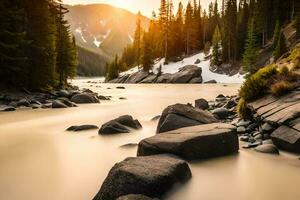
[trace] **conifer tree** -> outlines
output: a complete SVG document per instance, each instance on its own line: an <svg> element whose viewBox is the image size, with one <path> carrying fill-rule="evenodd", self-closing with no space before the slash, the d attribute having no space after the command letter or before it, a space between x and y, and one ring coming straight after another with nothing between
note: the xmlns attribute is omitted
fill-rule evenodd
<svg viewBox="0 0 300 200"><path fill-rule="evenodd" d="M254 64L256 59L258 55L258 51L257 36L255 32L254 25L254 18L252 18L249 23L248 29L248 33L245 51L243 57L243 66L245 71L250 73L251 74L255 73L257 69L255 68Z"/></svg>
<svg viewBox="0 0 300 200"><path fill-rule="evenodd" d="M295 13L296 17L295 15L296 21L296 32L297 30L296 35L297 39L300 39L300 2L298 1L296 1L295 9Z"/></svg>
<svg viewBox="0 0 300 200"><path fill-rule="evenodd" d="M141 64L142 62L143 71L144 71L148 72L151 68L152 69L154 63L154 59L152 49L152 45L151 45L153 41L151 41L151 39L148 33L144 33L143 38L143 52L142 59Z"/></svg>
<svg viewBox="0 0 300 200"><path fill-rule="evenodd" d="M277 41L277 45L274 52L273 51L273 55L276 61L278 59L286 52L286 49L285 38L283 33L281 30L279 37Z"/></svg>
<svg viewBox="0 0 300 200"><path fill-rule="evenodd" d="M186 9L185 18L185 25L186 39L185 37L186 45L186 54L189 55L191 54L191 46L192 40L193 24L193 12L192 7L190 3L191 2L189 2Z"/></svg>
<svg viewBox="0 0 300 200"><path fill-rule="evenodd" d="M108 81L112 80L116 78L118 78L119 74L119 62L118 57L116 54L114 61L112 63L108 64L107 65L107 70L106 81Z"/></svg>
<svg viewBox="0 0 300 200"><path fill-rule="evenodd" d="M213 44L212 56L211 63L212 66L216 66L220 65L220 59L221 57L220 52L219 48L220 49L221 33L218 25L217 25L214 32L212 44Z"/></svg>
<svg viewBox="0 0 300 200"><path fill-rule="evenodd" d="M140 64L141 54L141 43L142 35L141 18L141 13L139 12L137 16L136 28L134 36L134 40L133 47L135 51L135 58L136 64L139 68Z"/></svg>
<svg viewBox="0 0 300 200"><path fill-rule="evenodd" d="M276 25L273 36L273 48L274 50L277 46L279 38L281 33L281 29L279 20L277 20Z"/></svg>

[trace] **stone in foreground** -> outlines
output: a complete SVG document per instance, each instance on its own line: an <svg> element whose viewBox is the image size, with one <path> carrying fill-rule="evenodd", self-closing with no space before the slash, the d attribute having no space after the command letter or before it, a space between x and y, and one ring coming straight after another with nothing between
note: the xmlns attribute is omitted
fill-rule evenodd
<svg viewBox="0 0 300 200"><path fill-rule="evenodd" d="M171 189L177 183L183 183L191 178L191 172L187 163L181 159L168 155L154 155L156 156L136 157L128 158L121 162L116 164L110 171L102 185L99 192L92 200L114 200L122 196L125 196L131 194L139 194L154 198L160 197Z"/></svg>
<svg viewBox="0 0 300 200"><path fill-rule="evenodd" d="M234 126L227 124L217 123L212 124L202 125L184 128L156 135L152 137L144 139L139 143L137 156L145 156L159 154L164 153L168 153L177 155L187 160L194 160L203 159L227 155L230 154L237 153L239 149L238 137L235 130Z"/></svg>
<svg viewBox="0 0 300 200"><path fill-rule="evenodd" d="M297 130L284 125L278 128L271 134L271 138L273 142L277 147L282 149L285 150L293 152L300 153L300 132Z"/></svg>
<svg viewBox="0 0 300 200"><path fill-rule="evenodd" d="M135 119L133 119L133 117L129 115L123 115L125 116L121 116L102 125L99 131L99 134L110 134L125 133L129 133L131 128L136 130L142 128L142 127L139 121Z"/></svg>
<svg viewBox="0 0 300 200"><path fill-rule="evenodd" d="M78 94L74 95L71 99L72 102L79 104L84 104L95 103L99 103L99 101L93 94L87 93L81 93L83 94Z"/></svg>
<svg viewBox="0 0 300 200"><path fill-rule="evenodd" d="M273 154L279 154L279 152L276 146L272 144L265 144L261 145L255 148L255 150L262 153Z"/></svg>
<svg viewBox="0 0 300 200"><path fill-rule="evenodd" d="M180 104L176 104L168 107L164 110L158 124L157 129L157 133L160 133L175 130L179 128L180 128L199 125L204 124L214 123L218 121L212 114L207 111L201 110L188 105Z"/></svg>
<svg viewBox="0 0 300 200"><path fill-rule="evenodd" d="M67 131L72 131L76 132L89 130L98 129L98 126L94 125L82 125L78 126L72 126L67 129Z"/></svg>
<svg viewBox="0 0 300 200"><path fill-rule="evenodd" d="M147 196L142 195L138 194L133 194L124 196L118 198L117 200L160 200L156 198L154 199Z"/></svg>

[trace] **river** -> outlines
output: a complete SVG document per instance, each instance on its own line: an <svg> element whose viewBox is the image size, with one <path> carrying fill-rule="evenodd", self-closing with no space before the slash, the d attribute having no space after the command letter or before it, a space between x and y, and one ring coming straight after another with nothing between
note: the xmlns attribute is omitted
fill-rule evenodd
<svg viewBox="0 0 300 200"><path fill-rule="evenodd" d="M221 84L211 85L125 85L125 90L116 89L117 85L105 84L95 84L87 83L88 79L79 79L72 82L82 88L89 88L102 95L112 96L112 101L103 101L99 104L89 105L81 105L76 108L54 110L31 110L25 109L10 113L0 113L0 200L91 200L98 191L110 168L117 162L127 157L136 155L136 147L119 147L125 144L132 143L137 143L142 139L154 135L157 123L149 121L152 117L159 115L166 106L176 103L191 103L198 98L204 98L212 101L218 94L231 95L236 94L240 85L236 84L225 85ZM252 150L241 149L238 155L189 163L194 177L187 184L169 193L164 199L171 200L281 200L298 200L300 196L300 162L296 156L282 152L280 156L266 155L257 153ZM133 133L110 136L99 136L96 131L90 131L79 133L64 132L70 125L93 124L100 126L104 123L123 114L130 114L139 120L143 126L142 130ZM119 97L125 97L125 100L120 100ZM98 81L97 78L90 81Z"/></svg>

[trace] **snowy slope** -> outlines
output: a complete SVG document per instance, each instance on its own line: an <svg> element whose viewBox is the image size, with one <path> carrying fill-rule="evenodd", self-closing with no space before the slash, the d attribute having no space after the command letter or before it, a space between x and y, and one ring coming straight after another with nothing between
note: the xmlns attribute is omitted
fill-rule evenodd
<svg viewBox="0 0 300 200"><path fill-rule="evenodd" d="M184 66L189 65L195 65L202 68L202 74L203 80L204 82L212 80L216 80L219 83L243 83L244 79L243 75L237 74L233 76L231 76L220 74L214 73L209 70L210 62L210 60L205 60L205 55L204 53L200 53L187 58L186 58L182 61L174 63L170 63L167 65L163 65L164 61L164 59L157 61L156 62L153 68L153 72L156 73L161 63L163 73L170 73L172 74L178 72L179 69ZM138 71L138 67L135 67L131 69L121 74L121 75L126 74L131 74ZM201 62L198 64L194 64L197 59L200 59Z"/></svg>

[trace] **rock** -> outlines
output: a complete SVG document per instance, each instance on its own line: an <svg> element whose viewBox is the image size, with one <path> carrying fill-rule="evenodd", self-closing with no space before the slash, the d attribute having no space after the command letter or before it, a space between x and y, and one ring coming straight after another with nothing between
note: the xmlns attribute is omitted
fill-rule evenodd
<svg viewBox="0 0 300 200"><path fill-rule="evenodd" d="M68 99L64 97L62 97L58 98L59 102L60 100L61 102L69 107L76 107L76 104L75 104Z"/></svg>
<svg viewBox="0 0 300 200"><path fill-rule="evenodd" d="M192 65L188 65L179 69L179 71L177 73L173 74L170 80L170 83L188 83L194 78L199 77L203 78L201 76L202 72L202 68L197 67L199 66Z"/></svg>
<svg viewBox="0 0 300 200"><path fill-rule="evenodd" d="M257 151L262 153L275 154L279 154L279 152L276 146L272 144L265 144L258 146L254 149Z"/></svg>
<svg viewBox="0 0 300 200"><path fill-rule="evenodd" d="M278 128L271 134L271 138L273 142L277 147L282 149L285 150L297 153L300 153L300 132L287 126L283 125Z"/></svg>
<svg viewBox="0 0 300 200"><path fill-rule="evenodd" d="M69 98L71 96L69 92L65 90L61 90L57 92L56 91L56 95L60 97Z"/></svg>
<svg viewBox="0 0 300 200"><path fill-rule="evenodd" d="M237 128L237 133L240 134L245 133L246 132L246 128L242 126L241 126Z"/></svg>
<svg viewBox="0 0 300 200"><path fill-rule="evenodd" d="M47 104L43 104L41 108L46 109L52 108L52 103L45 103Z"/></svg>
<svg viewBox="0 0 300 200"><path fill-rule="evenodd" d="M126 83L138 83L145 79L147 76L148 78L149 72L143 71L144 70L137 72L130 75L129 77L126 81Z"/></svg>
<svg viewBox="0 0 300 200"><path fill-rule="evenodd" d="M259 134L255 136L254 139L257 140L262 140L263 139L263 135L261 134Z"/></svg>
<svg viewBox="0 0 300 200"><path fill-rule="evenodd" d="M22 106L27 107L29 107L30 103L27 99L22 99L18 101L17 104L18 107Z"/></svg>
<svg viewBox="0 0 300 200"><path fill-rule="evenodd" d="M264 144L274 144L272 140L270 139L266 139L268 140L264 140L263 143Z"/></svg>
<svg viewBox="0 0 300 200"><path fill-rule="evenodd" d="M106 100L104 101L112 100L110 98L102 95L100 95L96 97L100 100Z"/></svg>
<svg viewBox="0 0 300 200"><path fill-rule="evenodd" d="M184 127L199 125L204 124L214 123L218 121L214 116L207 111L204 111L200 109L194 108L194 107L182 104L177 104L169 106L163 111L163 112L158 124L157 129L157 133L160 133L169 131Z"/></svg>
<svg viewBox="0 0 300 200"><path fill-rule="evenodd" d="M137 155L140 156L154 155L157 154L168 153L177 155L187 160L192 160L203 159L237 153L239 148L239 144L237 135L234 126L228 124L224 124L212 123L214 124L209 124L183 128L160 134L154 136L143 140L139 143L138 147L138 151Z"/></svg>
<svg viewBox="0 0 300 200"><path fill-rule="evenodd" d="M225 108L218 108L214 110L213 113L215 117L221 120L227 119L228 117L234 114L233 112Z"/></svg>
<svg viewBox="0 0 300 200"><path fill-rule="evenodd" d="M117 198L117 200L160 200L156 198L154 199L147 196L142 195L138 194L131 194L129 195L128 195Z"/></svg>
<svg viewBox="0 0 300 200"><path fill-rule="evenodd" d="M200 64L201 60L199 59L197 59L194 64Z"/></svg>
<svg viewBox="0 0 300 200"><path fill-rule="evenodd" d="M161 115L158 115L154 117L150 120L152 121L156 121L160 119Z"/></svg>
<svg viewBox="0 0 300 200"><path fill-rule="evenodd" d="M135 143L127 143L129 144L125 144L119 147L123 148L128 148L135 147L139 144Z"/></svg>
<svg viewBox="0 0 300 200"><path fill-rule="evenodd" d="M18 103L15 101L13 101L9 103L8 106L11 107L17 108L18 107Z"/></svg>
<svg viewBox="0 0 300 200"><path fill-rule="evenodd" d="M16 110L16 108L11 106L3 106L5 107L0 107L0 112L11 112Z"/></svg>
<svg viewBox="0 0 300 200"><path fill-rule="evenodd" d="M53 100L52 107L53 108L68 108L68 106L63 103L59 100L55 100L54 102Z"/></svg>
<svg viewBox="0 0 300 200"><path fill-rule="evenodd" d="M241 136L240 139L240 141L247 142L249 141L249 136Z"/></svg>
<svg viewBox="0 0 300 200"><path fill-rule="evenodd" d="M203 110L207 110L209 108L209 104L208 101L202 98L200 99L195 100L195 107Z"/></svg>
<svg viewBox="0 0 300 200"><path fill-rule="evenodd" d="M125 87L121 86L117 86L116 89L127 89Z"/></svg>
<svg viewBox="0 0 300 200"><path fill-rule="evenodd" d="M163 74L157 78L156 83L170 83L171 77L172 79L172 74L166 73L167 74Z"/></svg>
<svg viewBox="0 0 300 200"><path fill-rule="evenodd" d="M176 183L183 183L191 178L191 172L187 163L180 159L169 155L157 155L153 156L128 158L119 163L115 164L104 181L97 195L92 200L114 200L122 196L133 194L139 194L148 196L152 198L160 197L170 190Z"/></svg>
<svg viewBox="0 0 300 200"><path fill-rule="evenodd" d="M42 105L38 104L30 104L29 107L31 107L33 109L38 109L42 107Z"/></svg>
<svg viewBox="0 0 300 200"><path fill-rule="evenodd" d="M102 125L102 126L99 131L99 134L109 134L124 133L128 133L130 132L130 128L136 130L142 128L142 127L138 120L134 120L132 116L126 115L122 116L121 116Z"/></svg>
<svg viewBox="0 0 300 200"><path fill-rule="evenodd" d="M238 122L237 125L238 126L244 126L245 127L249 125L250 123L251 125L251 121L245 120L247 121L244 120L242 120Z"/></svg>
<svg viewBox="0 0 300 200"><path fill-rule="evenodd" d="M147 77L140 82L141 83L154 83L156 81L157 77L157 75L155 74L149 74L151 75L147 75L149 76Z"/></svg>
<svg viewBox="0 0 300 200"><path fill-rule="evenodd" d="M192 84L202 83L203 81L202 77L196 77L194 78L193 78L188 82Z"/></svg>
<svg viewBox="0 0 300 200"><path fill-rule="evenodd" d="M247 149L256 147L263 144L262 143L261 141L257 141L259 142L249 143L243 146L243 148Z"/></svg>
<svg viewBox="0 0 300 200"><path fill-rule="evenodd" d="M89 130L98 129L98 126L94 125L82 125L78 126L73 126L69 127L66 131L72 131L76 132Z"/></svg>
<svg viewBox="0 0 300 200"><path fill-rule="evenodd" d="M227 100L227 98L222 94L221 94L217 96L215 100L215 101L219 102Z"/></svg>
<svg viewBox="0 0 300 200"><path fill-rule="evenodd" d="M98 99L92 94L86 93L81 93L83 94L78 94L74 95L71 99L72 102L79 104L97 103L100 103Z"/></svg>
<svg viewBox="0 0 300 200"><path fill-rule="evenodd" d="M233 107L237 106L237 103L233 100L229 100L224 106L225 108L230 109L235 108Z"/></svg>
<svg viewBox="0 0 300 200"><path fill-rule="evenodd" d="M262 131L268 133L269 133L274 130L273 126L268 123L264 123L261 128L262 128Z"/></svg>
<svg viewBox="0 0 300 200"><path fill-rule="evenodd" d="M216 84L218 82L215 80L212 80L204 82L206 84Z"/></svg>
<svg viewBox="0 0 300 200"><path fill-rule="evenodd" d="M128 98L125 97L121 97L118 99L122 100L126 100Z"/></svg>
<svg viewBox="0 0 300 200"><path fill-rule="evenodd" d="M248 127L247 125L246 131L250 133L256 130L259 125L257 123L254 123L250 124Z"/></svg>

